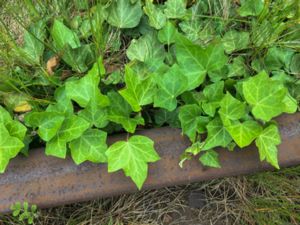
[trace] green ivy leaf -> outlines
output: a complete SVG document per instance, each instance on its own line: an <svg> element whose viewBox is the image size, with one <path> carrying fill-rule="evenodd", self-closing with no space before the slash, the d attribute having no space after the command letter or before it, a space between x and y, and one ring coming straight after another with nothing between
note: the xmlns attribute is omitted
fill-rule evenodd
<svg viewBox="0 0 300 225"><path fill-rule="evenodd" d="M227 58L224 53L224 49L222 45L213 43L207 46L205 49L193 43L182 35L177 35L176 41L175 46L176 44L176 57L179 64L182 70L188 78L188 83L189 85L188 90L192 90L202 84L205 78L206 73L211 73L222 68L227 62Z"/></svg>
<svg viewBox="0 0 300 225"><path fill-rule="evenodd" d="M290 67L290 64L292 60L294 53L294 51L288 48L287 48L271 47L273 48L269 48L267 53L265 57L264 64L265 68L269 71L279 71L282 69L286 69L287 71Z"/></svg>
<svg viewBox="0 0 300 225"><path fill-rule="evenodd" d="M232 139L230 135L225 128L220 118L219 117L215 117L212 121L210 121L206 127L207 127L208 134L206 140L205 139L205 144L203 148L203 150L208 150L218 146L225 147L230 143Z"/></svg>
<svg viewBox="0 0 300 225"><path fill-rule="evenodd" d="M107 125L109 121L108 122L107 108L104 108L100 105L94 100L91 100L87 106L77 114L91 124L98 128L102 128L106 126Z"/></svg>
<svg viewBox="0 0 300 225"><path fill-rule="evenodd" d="M11 136L6 128L3 123L0 123L0 133L1 131L0 140L0 173L4 173L5 170L8 164L10 159L15 157L20 151L24 146L23 142L19 139L16 137Z"/></svg>
<svg viewBox="0 0 300 225"><path fill-rule="evenodd" d="M63 123L65 119L65 115L58 114L55 112L32 112L28 114L27 114L24 119L27 126L36 127L38 127L38 133L41 138L45 141L49 141L56 135Z"/></svg>
<svg viewBox="0 0 300 225"><path fill-rule="evenodd" d="M69 143L69 146L71 150L71 155L73 159L77 165L80 164L85 161L90 161L94 163L106 162L107 160L105 153L107 149L106 141L107 135L107 133L100 130L94 129L89 129L84 132L80 137L74 140Z"/></svg>
<svg viewBox="0 0 300 225"><path fill-rule="evenodd" d="M247 72L247 71L244 58L241 56L237 56L239 57L234 58L232 63L228 65L228 69L229 69L228 73L228 77L237 77L246 76Z"/></svg>
<svg viewBox="0 0 300 225"><path fill-rule="evenodd" d="M297 100L292 97L288 92L287 94L283 100L284 106L285 106L283 112L289 113L291 114L296 112L298 108Z"/></svg>
<svg viewBox="0 0 300 225"><path fill-rule="evenodd" d="M237 145L241 148L245 147L251 144L254 139L258 137L262 131L262 127L255 121L251 120L241 123L239 122L235 122L227 126L226 125L226 129L229 133Z"/></svg>
<svg viewBox="0 0 300 225"><path fill-rule="evenodd" d="M184 17L186 14L186 0L167 0L166 4L165 2L166 9L164 10L165 14L168 18L176 19L177 18L179 19Z"/></svg>
<svg viewBox="0 0 300 225"><path fill-rule="evenodd" d="M163 61L165 57L165 53L163 45L159 43L158 39L157 41L156 32L151 32L153 33L148 33L145 35L136 40L137 39L133 39L130 44L126 52L127 57L131 60L131 61L136 60L143 62L148 62L152 60L159 61Z"/></svg>
<svg viewBox="0 0 300 225"><path fill-rule="evenodd" d="M196 134L199 133L204 133L206 130L206 126L209 122L209 118L207 117L201 116L202 111L200 107L201 106L195 105L197 104L193 104L191 105L185 105L181 107L180 108L179 115L179 119L181 123L181 127L184 134L185 134L189 137L192 142L196 142Z"/></svg>
<svg viewBox="0 0 300 225"><path fill-rule="evenodd" d="M279 115L283 112L285 107L283 101L287 93L286 89L280 82L271 80L264 71L257 75L248 79L247 81L243 82L243 93L246 100L252 107L252 113L257 119L261 119L265 121L269 121L274 117Z"/></svg>
<svg viewBox="0 0 300 225"><path fill-rule="evenodd" d="M206 152L201 156L200 155L199 161L205 166L216 168L221 168L221 166L219 162L218 155L219 154L215 151L213 150L209 150Z"/></svg>
<svg viewBox="0 0 300 225"><path fill-rule="evenodd" d="M81 107L86 107L92 99L97 102L97 103L103 107L109 105L109 101L107 97L107 96L101 94L101 93L98 87L100 81L100 77L98 73L94 70L92 69L87 75L80 79L66 82L65 86L66 88L66 93L67 97L73 100L78 103Z"/></svg>
<svg viewBox="0 0 300 225"><path fill-rule="evenodd" d="M167 124L171 126L171 127L180 128L180 122L178 116L179 113L177 112L179 111L178 108L171 112L165 109L161 109L160 107L160 109L156 111L154 115L155 123L159 126L161 126L166 123Z"/></svg>
<svg viewBox="0 0 300 225"><path fill-rule="evenodd" d="M161 43L169 45L173 43L175 43L175 38L178 32L176 28L173 24L172 22L168 21L167 22L163 28L158 32L158 38Z"/></svg>
<svg viewBox="0 0 300 225"><path fill-rule="evenodd" d="M225 52L229 54L233 52L234 51L243 49L247 47L249 43L249 33L247 32L235 31L237 30L233 30L226 32L223 38L222 39L225 50Z"/></svg>
<svg viewBox="0 0 300 225"><path fill-rule="evenodd" d="M80 47L80 41L76 33L65 26L62 22L58 20L54 20L53 26L51 30L51 35L53 39L55 47L59 50L61 50L65 48L68 44L72 49Z"/></svg>
<svg viewBox="0 0 300 225"><path fill-rule="evenodd" d="M279 131L277 126L273 124L271 124L263 130L263 131L256 140L256 146L258 147L260 158L261 161L265 160L276 168L279 169L277 154L278 151L276 145L279 145L281 142Z"/></svg>
<svg viewBox="0 0 300 225"><path fill-rule="evenodd" d="M264 0L244 0L242 1L241 2L241 6L238 10L239 15L243 17L250 16L258 16L262 11L264 7Z"/></svg>
<svg viewBox="0 0 300 225"><path fill-rule="evenodd" d="M106 19L109 24L116 27L121 28L133 28L137 26L138 25L143 14L141 7L140 1L135 2L137 3L132 4L130 1L126 0L120 0L116 1L112 1L114 2L107 8L107 17Z"/></svg>
<svg viewBox="0 0 300 225"><path fill-rule="evenodd" d="M131 114L132 111L131 106L116 92L112 91L107 94L111 103L111 105L108 109L108 118L109 120L118 124L121 124L126 131L132 133L134 133L137 125L144 125L144 119L139 115L134 116L136 117L132 117Z"/></svg>
<svg viewBox="0 0 300 225"><path fill-rule="evenodd" d="M166 17L160 8L159 8L152 3L152 0L147 0L145 1L145 5L143 8L145 13L148 17L149 21L149 25L155 28L156 29L161 29L166 23Z"/></svg>
<svg viewBox="0 0 300 225"><path fill-rule="evenodd" d="M155 96L154 97L154 107L159 107L164 108L170 111L172 111L176 108L177 104L177 100L176 97L183 93L186 89L187 87L186 86L188 82L186 77L185 76L180 70L179 66L175 63L168 71L156 80L158 85L158 91L157 91Z"/></svg>
<svg viewBox="0 0 300 225"><path fill-rule="evenodd" d="M46 155L57 156L55 157L64 158L66 157L66 144L71 141L78 138L82 135L84 131L88 129L90 125L87 121L78 116L72 115L65 119L60 128L56 134L50 141L46 143Z"/></svg>
<svg viewBox="0 0 300 225"><path fill-rule="evenodd" d="M148 171L148 167L147 163L151 162L155 162L160 159L159 155L156 152L154 148L154 144L152 140L147 137L139 135L134 135L127 140L129 141L120 141L116 142L109 147L106 153L108 161L108 172L114 172L118 170L123 169L126 175L131 177L131 178L140 190L143 184L146 179Z"/></svg>
<svg viewBox="0 0 300 225"><path fill-rule="evenodd" d="M234 121L242 118L246 113L246 105L235 98L228 92L226 94L220 103L221 109L220 107L219 113L224 125L227 126L232 121Z"/></svg>
<svg viewBox="0 0 300 225"><path fill-rule="evenodd" d="M41 20L37 22L32 24L26 32L25 30L24 37L24 44L23 51L29 59L31 59L34 63L39 64L40 62L40 58L43 54L45 48L43 43L46 36L46 31L45 26L46 24L44 20Z"/></svg>
<svg viewBox="0 0 300 225"><path fill-rule="evenodd" d="M207 101L202 102L202 108L204 112L208 115L212 117L214 117L216 110L220 105L220 101L223 99L224 95L224 82L222 81L218 81L218 82L205 86L205 87L203 90L203 94L206 100Z"/></svg>
<svg viewBox="0 0 300 225"><path fill-rule="evenodd" d="M149 104L153 102L153 97L155 93L155 84L151 76L145 77L147 78L142 78L136 74L135 73L129 66L126 66L125 71L125 78L126 88L122 90L118 91L124 99L130 104L133 110L133 111L138 112L141 110L141 106Z"/></svg>

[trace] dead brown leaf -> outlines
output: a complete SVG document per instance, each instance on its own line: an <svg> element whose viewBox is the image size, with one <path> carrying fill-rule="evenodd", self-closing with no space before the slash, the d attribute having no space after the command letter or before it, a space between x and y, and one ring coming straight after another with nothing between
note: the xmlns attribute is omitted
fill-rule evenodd
<svg viewBox="0 0 300 225"><path fill-rule="evenodd" d="M46 64L47 69L47 73L50 75L53 75L54 74L54 70L59 64L59 58L58 56L55 56L51 57L47 62L47 66Z"/></svg>

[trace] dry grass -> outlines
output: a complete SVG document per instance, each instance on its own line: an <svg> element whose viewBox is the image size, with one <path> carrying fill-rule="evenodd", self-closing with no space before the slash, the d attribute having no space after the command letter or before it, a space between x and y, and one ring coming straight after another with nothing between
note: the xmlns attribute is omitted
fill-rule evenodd
<svg viewBox="0 0 300 225"><path fill-rule="evenodd" d="M39 211L39 216L34 224L45 225L120 225L126 224L131 225L210 225L259 224L273 225L291 224L295 225L300 224L300 167L295 167L272 173L268 172L255 175L220 179L183 186L172 187L159 190L144 191L133 194L110 198L102 199L84 203L70 205ZM12 224L10 225L22 224L14 218L10 216L1 217L3 224ZM189 201L189 196L200 196L200 200L195 202L199 204L200 208L190 207L195 201Z"/></svg>

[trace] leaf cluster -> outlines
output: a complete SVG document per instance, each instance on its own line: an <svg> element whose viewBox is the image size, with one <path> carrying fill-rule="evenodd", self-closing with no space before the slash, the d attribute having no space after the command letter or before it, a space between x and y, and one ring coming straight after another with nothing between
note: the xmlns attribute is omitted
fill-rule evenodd
<svg viewBox="0 0 300 225"><path fill-rule="evenodd" d="M106 0L93 3L77 1L63 1L61 10L52 11L40 5L31 12L34 22L30 24L24 35L24 45L12 47L14 54L14 61L18 66L12 70L9 77L0 88L3 103L7 109L16 113L26 113L24 122L28 129L34 132L46 146L46 154L64 159L70 153L76 165L88 161L96 163L107 163L109 172L121 170L134 181L140 190L146 178L148 171L148 163L156 162L160 158L154 148L155 144L150 138L135 134L136 130L167 125L183 129L182 133L190 139L192 145L182 153L180 165L197 154L203 166L221 167L218 158L218 148L223 147L232 151L236 146L243 148L254 142L257 146L261 160L265 160L278 169L277 146L281 143L279 128L273 119L284 113L295 113L298 109L300 99L299 34L299 27L297 23L296 1L291 0L287 3L258 0L241 1L240 5L232 2L226 9L220 1L201 1L169 0L161 2L149 0ZM3 172L10 158L14 157L22 149L26 128L11 118L4 108L0 108L3 116L16 125L7 125L7 119L0 119L0 130L15 143L21 143L13 148L14 154L5 149L6 143L0 145L0 166ZM119 132L128 132L127 140L117 141L110 146L106 144L107 135ZM16 131L8 130L19 126L21 134L16 135ZM73 9L73 14L63 13L64 9ZM9 79L17 75L21 78L17 81ZM39 14L44 16L38 19Z"/></svg>

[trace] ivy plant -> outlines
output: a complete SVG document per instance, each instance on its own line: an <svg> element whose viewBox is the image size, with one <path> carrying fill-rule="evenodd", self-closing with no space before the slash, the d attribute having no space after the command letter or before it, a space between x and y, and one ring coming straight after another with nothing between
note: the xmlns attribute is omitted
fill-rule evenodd
<svg viewBox="0 0 300 225"><path fill-rule="evenodd" d="M281 140L276 118L285 113L292 114L298 111L300 98L299 39L297 9L297 1L282 3L278 1L249 0L233 1L224 8L221 1L197 1L175 0L158 1L146 0L106 0L72 5L72 1L66 5L68 10L45 15L50 9L35 8L44 18L35 18L24 34L24 44L13 51L18 57L13 64L18 66L11 72L11 77L22 77L16 82L0 78L0 95L1 99L0 116L0 172L4 172L9 160L24 149L28 134L38 143L44 145L46 155L63 158L70 154L76 165L88 161L95 163L107 163L109 172L122 171L141 189L147 177L149 163L154 163L160 159L159 154L155 149L155 143L148 137L140 135L138 131L142 129L165 126L179 127L191 143L178 160L181 167L190 159L197 157L204 167L222 168L219 158L219 147L233 151L253 144L257 147L260 161L266 161L276 168L280 168L277 156ZM107 137L115 133L127 133L127 138L107 145ZM73 8L77 9L76 13L67 14ZM25 102L26 107L18 107ZM16 120L9 112L14 112Z"/></svg>

